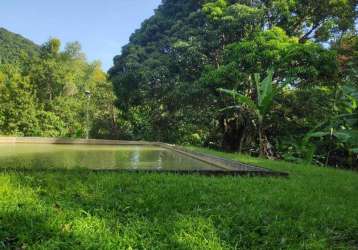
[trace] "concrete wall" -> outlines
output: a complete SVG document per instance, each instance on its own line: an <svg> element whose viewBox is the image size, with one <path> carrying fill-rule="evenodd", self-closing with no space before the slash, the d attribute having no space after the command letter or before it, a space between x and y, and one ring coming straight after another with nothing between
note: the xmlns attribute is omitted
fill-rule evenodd
<svg viewBox="0 0 358 250"><path fill-rule="evenodd" d="M139 141L129 141L111 140L81 139L59 138L52 138L32 137L0 137L0 144L19 143L24 143L51 144L78 144L101 145L153 145L157 143Z"/></svg>

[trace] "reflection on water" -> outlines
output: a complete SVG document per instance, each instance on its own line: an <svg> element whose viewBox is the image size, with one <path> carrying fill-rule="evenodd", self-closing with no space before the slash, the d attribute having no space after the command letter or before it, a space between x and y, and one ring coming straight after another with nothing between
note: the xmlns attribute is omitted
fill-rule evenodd
<svg viewBox="0 0 358 250"><path fill-rule="evenodd" d="M77 145L30 144L0 144L0 168L29 168L33 169L40 168L60 168L68 169L79 168L102 169L141 169L186 170L211 170L216 169L214 166L174 152L159 147L145 146L111 146Z"/></svg>

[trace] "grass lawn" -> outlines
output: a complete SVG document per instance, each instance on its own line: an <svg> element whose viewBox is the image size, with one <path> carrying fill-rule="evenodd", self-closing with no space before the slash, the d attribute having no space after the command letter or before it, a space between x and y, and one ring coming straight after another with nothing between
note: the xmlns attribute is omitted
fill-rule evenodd
<svg viewBox="0 0 358 250"><path fill-rule="evenodd" d="M97 173L86 171L11 172L0 171L0 248L52 249L257 249L358 249L358 173L310 166L305 166L253 158L236 154L222 153L200 148L191 149L290 173L290 178L244 177L220 177L186 176L162 174Z"/></svg>

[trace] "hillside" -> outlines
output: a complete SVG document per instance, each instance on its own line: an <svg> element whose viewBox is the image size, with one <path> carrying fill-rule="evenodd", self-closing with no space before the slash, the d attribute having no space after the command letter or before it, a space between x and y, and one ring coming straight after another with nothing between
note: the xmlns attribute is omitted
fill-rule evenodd
<svg viewBox="0 0 358 250"><path fill-rule="evenodd" d="M32 56L38 54L40 49L38 45L20 35L11 32L5 29L0 27L0 61L4 63L5 62L9 62L11 63L17 61L24 55Z"/></svg>

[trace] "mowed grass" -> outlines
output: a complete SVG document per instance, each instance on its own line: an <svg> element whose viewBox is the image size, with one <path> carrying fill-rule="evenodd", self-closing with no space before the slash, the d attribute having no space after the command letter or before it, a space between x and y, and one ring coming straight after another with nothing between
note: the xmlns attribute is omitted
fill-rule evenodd
<svg viewBox="0 0 358 250"><path fill-rule="evenodd" d="M236 154L223 153L199 148L192 149L273 169L289 172L290 178L244 177L223 177L185 176L166 174L97 173L84 170L72 171L17 171L0 171L0 249L188 249L358 249L358 174L354 172L292 164L253 158Z"/></svg>

